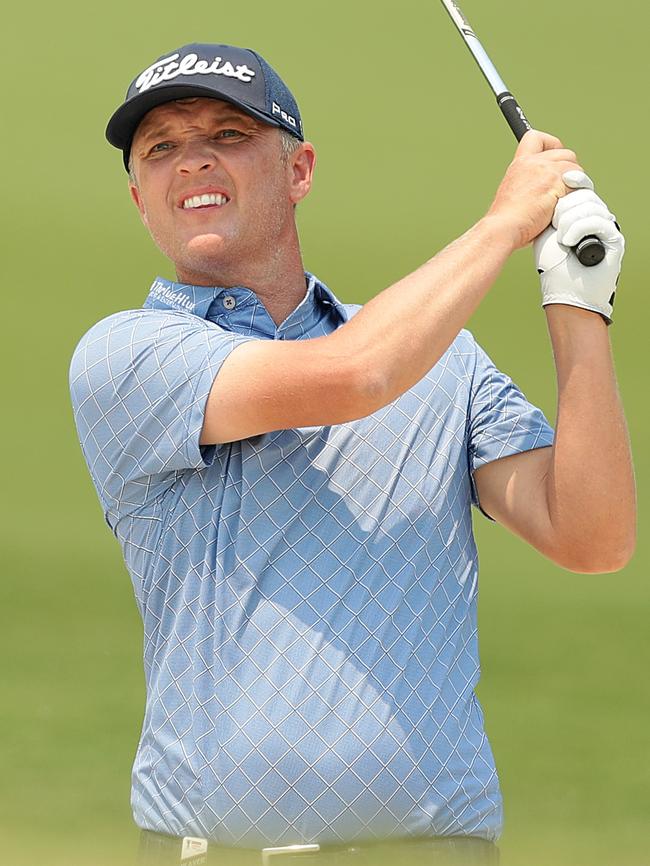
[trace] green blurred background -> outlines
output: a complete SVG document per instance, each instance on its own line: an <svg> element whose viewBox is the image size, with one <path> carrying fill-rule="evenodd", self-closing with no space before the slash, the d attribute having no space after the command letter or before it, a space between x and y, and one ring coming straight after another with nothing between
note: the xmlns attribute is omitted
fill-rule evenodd
<svg viewBox="0 0 650 866"><path fill-rule="evenodd" d="M0 650L4 664L0 719L0 857L4 863L125 863L137 840L129 809L130 769L143 712L140 623L117 545L105 525L76 440L67 393L67 367L74 345L91 323L114 311L140 305L155 274L174 275L147 237L129 200L120 156L103 139L104 126L133 76L161 53L189 41L223 41L257 48L293 87L320 158L314 190L299 211L305 261L345 301L363 302L457 236L484 212L515 145L478 70L439 3L414 1L263 2L130 4L124 0L98 5L64 0L56 5L15 4L5 13L4 178L4 379L2 557ZM506 828L501 845L504 864L650 864L650 773L648 659L648 546L642 530L633 564L614 576L578 576L561 571L495 525L476 519L481 557L481 642L484 673L480 690L506 801ZM612 335L631 430L640 490L640 528L647 520L648 449L643 446L647 417L647 194L648 78L645 60L650 10L642 0L617 3L553 0L534 6L507 0L463 0L463 9L535 126L554 132L575 149L623 226L629 244ZM492 356L553 419L555 411L554 373L530 250L516 254L470 326Z"/></svg>

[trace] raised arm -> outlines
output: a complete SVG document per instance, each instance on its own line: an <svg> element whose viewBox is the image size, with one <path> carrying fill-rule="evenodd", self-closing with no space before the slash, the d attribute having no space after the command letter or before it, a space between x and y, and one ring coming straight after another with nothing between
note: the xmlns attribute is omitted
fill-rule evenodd
<svg viewBox="0 0 650 866"><path fill-rule="evenodd" d="M607 327L599 314L569 306L555 305L546 307L558 378L558 412L554 447L526 452L495 461L478 469L475 478L482 506L487 513L562 567L582 573L617 571L627 563L634 552L636 533L636 505L634 477L626 424L616 383Z"/></svg>
<svg viewBox="0 0 650 866"><path fill-rule="evenodd" d="M474 475L482 506L488 513L563 567L580 572L617 571L629 561L635 546L636 524L635 486L628 434L616 383L607 325L610 318L625 243L612 214L594 192L590 179L585 176L565 179L582 188L558 202L551 227L534 243L557 373L558 409L554 447L514 455L481 467ZM584 269L569 250L580 236L597 234L607 254L597 267Z"/></svg>
<svg viewBox="0 0 650 866"><path fill-rule="evenodd" d="M568 192L561 175L578 167L574 152L565 150L555 137L532 131L523 138L486 216L427 263L374 298L349 322L327 337L298 341L252 341L235 349L220 369L208 400L201 444L224 443L279 429L340 423L366 416L392 401L418 381L436 363L486 295L511 252L531 241L549 225L557 200Z"/></svg>

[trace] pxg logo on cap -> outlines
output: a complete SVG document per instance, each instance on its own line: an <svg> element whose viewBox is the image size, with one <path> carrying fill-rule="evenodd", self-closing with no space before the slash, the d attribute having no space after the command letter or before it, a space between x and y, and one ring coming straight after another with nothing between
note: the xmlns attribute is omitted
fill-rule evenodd
<svg viewBox="0 0 650 866"><path fill-rule="evenodd" d="M166 102L189 97L207 97L219 99L232 103L251 116L285 130L300 140L304 140L301 118L295 99L275 70L255 51L227 45L194 43L163 55L139 74L130 85L124 102L111 117L106 130L106 136L109 142L123 151L124 164L127 168L132 140L138 125L148 111Z"/></svg>

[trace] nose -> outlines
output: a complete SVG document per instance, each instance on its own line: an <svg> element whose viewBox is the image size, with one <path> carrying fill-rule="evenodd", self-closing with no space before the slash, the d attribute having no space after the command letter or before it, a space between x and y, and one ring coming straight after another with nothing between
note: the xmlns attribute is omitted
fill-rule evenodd
<svg viewBox="0 0 650 866"><path fill-rule="evenodd" d="M178 172L183 175L189 175L210 170L215 167L217 161L216 156L208 141L202 139L189 141L184 143L178 147L177 168Z"/></svg>

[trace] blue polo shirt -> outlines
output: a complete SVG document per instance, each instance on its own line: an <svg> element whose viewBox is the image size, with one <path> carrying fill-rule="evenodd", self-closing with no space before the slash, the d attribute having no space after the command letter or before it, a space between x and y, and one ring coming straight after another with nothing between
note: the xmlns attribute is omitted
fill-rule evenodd
<svg viewBox="0 0 650 866"><path fill-rule="evenodd" d="M205 402L222 363L236 346L251 339L304 339L332 333L359 309L339 302L324 285L308 273L304 301L277 327L253 291L192 286L156 279L143 309L118 312L95 325L80 341L71 364L71 391L79 439L108 524L120 543L143 621L147 707L133 771L132 804L137 825L164 833L207 837L222 844L248 847L418 835L467 835L496 840L501 830L502 808L497 774L474 689L479 677L477 634L477 555L472 531L473 471L487 462L552 443L552 431L544 417L464 330L430 372L403 396L368 417L341 425L283 430L224 445L199 446Z"/></svg>

